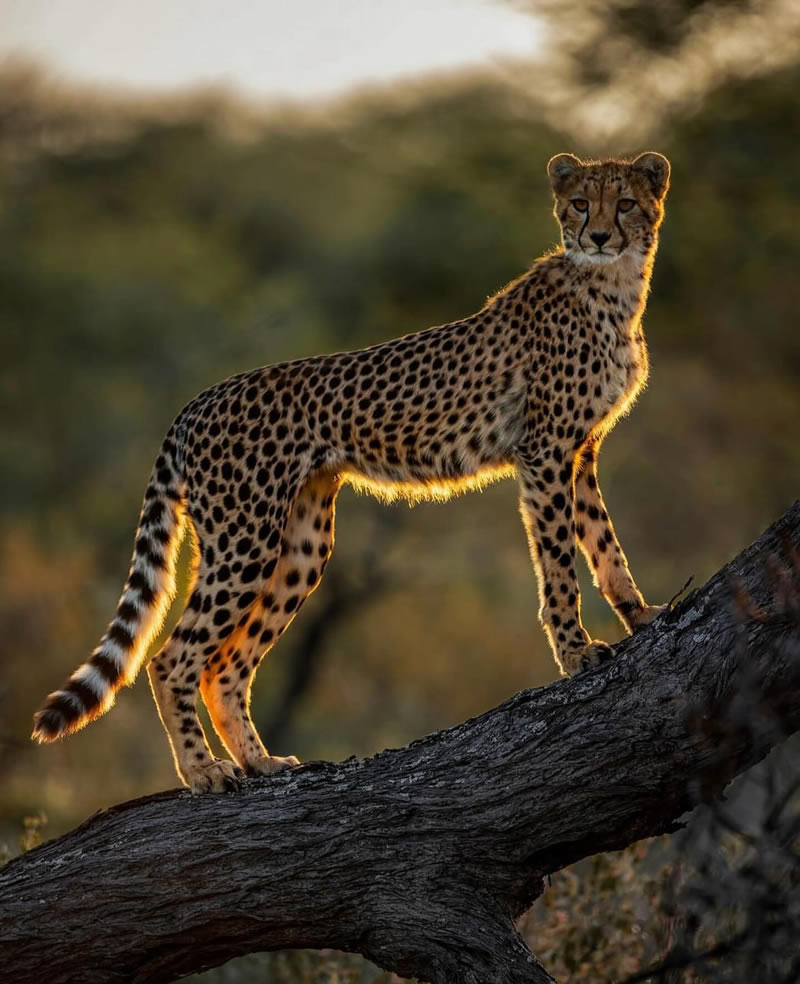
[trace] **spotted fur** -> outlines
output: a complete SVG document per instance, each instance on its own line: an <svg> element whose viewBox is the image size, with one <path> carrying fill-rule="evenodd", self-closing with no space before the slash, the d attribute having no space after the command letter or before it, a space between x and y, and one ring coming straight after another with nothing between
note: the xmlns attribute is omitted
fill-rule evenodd
<svg viewBox="0 0 800 984"><path fill-rule="evenodd" d="M649 364L641 325L669 177L668 161L650 152L630 162L585 163L570 155L558 155L548 164L564 246L543 258L471 317L355 352L316 357L241 373L208 389L183 409L167 435L145 496L132 568L115 617L96 652L46 703L35 719L34 737L46 742L74 730L109 708L119 687L132 681L171 597L176 549L184 517L192 526L197 544L194 588L178 626L149 666L151 685L181 779L195 791L233 789L243 773L269 773L297 762L267 754L248 712L254 670L320 582L333 548L335 500L345 480L385 497L441 497L515 473L519 481L521 511L539 584L540 617L562 672L572 675L611 656L607 644L591 640L581 622L575 546L582 548L602 593L629 631L650 622L662 609L646 605L631 576L597 484L597 455L602 440L645 383ZM200 690L214 726L235 762L215 759L208 747L194 705Z"/></svg>

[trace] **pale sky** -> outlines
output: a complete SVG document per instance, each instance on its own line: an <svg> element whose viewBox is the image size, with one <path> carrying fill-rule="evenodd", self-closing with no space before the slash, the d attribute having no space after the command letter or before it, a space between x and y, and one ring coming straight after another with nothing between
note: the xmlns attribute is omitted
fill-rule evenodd
<svg viewBox="0 0 800 984"><path fill-rule="evenodd" d="M384 82L421 73L484 64L503 56L530 56L535 53L537 28L533 19L496 0L155 0L0 0L0 60L10 55L32 56L56 75L78 80L153 91L204 83L227 83L246 95L263 98L330 96L362 82Z"/></svg>

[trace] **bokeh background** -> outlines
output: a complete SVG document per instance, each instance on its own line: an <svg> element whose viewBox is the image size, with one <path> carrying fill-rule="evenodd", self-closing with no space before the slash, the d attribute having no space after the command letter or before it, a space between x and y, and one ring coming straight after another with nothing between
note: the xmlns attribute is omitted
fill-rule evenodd
<svg viewBox="0 0 800 984"><path fill-rule="evenodd" d="M650 386L605 445L600 463L604 492L637 580L651 604L668 600L691 574L700 583L776 518L800 493L800 5L794 0L569 0L297 3L102 3L98 0L0 1L0 837L15 854L23 818L45 811L48 836L61 833L100 807L176 784L173 767L145 678L121 694L114 712L58 746L34 747L28 740L32 712L95 645L116 603L127 569L141 496L157 448L173 417L195 393L225 376L254 366L368 344L469 314L558 240L544 165L554 152L622 156L656 148L672 159L673 181L645 324L653 362ZM366 755L476 715L522 688L552 681L557 672L536 618L536 591L512 481L443 505L380 505L345 488L339 499L336 550L323 585L259 671L253 715L275 752L311 759ZM593 634L613 641L621 635L614 618L585 577L584 619Z"/></svg>

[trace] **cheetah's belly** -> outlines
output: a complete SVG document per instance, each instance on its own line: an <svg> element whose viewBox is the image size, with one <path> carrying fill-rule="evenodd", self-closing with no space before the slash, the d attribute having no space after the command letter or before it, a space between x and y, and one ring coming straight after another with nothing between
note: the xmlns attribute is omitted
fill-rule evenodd
<svg viewBox="0 0 800 984"><path fill-rule="evenodd" d="M484 381L469 390L462 388L459 380L444 380L453 390L448 402L435 393L430 396L423 412L416 411L412 403L398 406L399 420L382 429L374 422L365 435L352 433L348 448L342 448L343 457L334 463L349 483L384 499L444 499L461 492L476 489L514 473L513 450L519 440L524 422L523 409L528 386L521 370Z"/></svg>

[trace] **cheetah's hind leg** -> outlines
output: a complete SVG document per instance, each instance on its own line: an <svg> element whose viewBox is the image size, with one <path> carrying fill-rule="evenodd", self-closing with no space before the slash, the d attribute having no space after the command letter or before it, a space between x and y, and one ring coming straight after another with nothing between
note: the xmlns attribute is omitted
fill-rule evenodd
<svg viewBox="0 0 800 984"><path fill-rule="evenodd" d="M203 588L196 588L186 610L167 643L148 665L148 673L154 698L171 747L178 775L193 793L234 791L238 786L243 773L234 763L216 758L207 743L196 709L198 678L204 662L201 640L208 637L208 625L214 628L211 615L201 613ZM202 571L198 583L203 585L204 579Z"/></svg>
<svg viewBox="0 0 800 984"><path fill-rule="evenodd" d="M236 629L207 660L201 681L201 692L215 729L232 756L249 775L269 774L299 763L294 756L282 757L270 755L261 741L249 711L251 686L260 661L286 629L306 599L319 583L333 548L335 501L340 482L337 477L321 473L308 480L296 498L287 522L278 561L273 574L239 620Z"/></svg>

